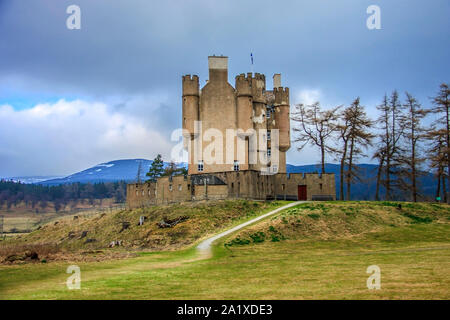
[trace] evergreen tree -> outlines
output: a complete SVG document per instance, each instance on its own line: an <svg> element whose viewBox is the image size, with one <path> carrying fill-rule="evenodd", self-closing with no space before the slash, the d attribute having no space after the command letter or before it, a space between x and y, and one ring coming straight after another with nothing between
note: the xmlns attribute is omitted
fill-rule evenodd
<svg viewBox="0 0 450 320"><path fill-rule="evenodd" d="M153 161L149 169L149 172L147 172L146 176L150 178L146 181L154 181L164 173L164 163L160 154L158 154L156 158Z"/></svg>

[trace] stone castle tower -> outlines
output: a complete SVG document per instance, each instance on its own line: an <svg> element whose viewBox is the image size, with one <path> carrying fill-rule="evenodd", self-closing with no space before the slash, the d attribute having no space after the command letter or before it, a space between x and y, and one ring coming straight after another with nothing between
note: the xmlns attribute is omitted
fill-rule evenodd
<svg viewBox="0 0 450 320"><path fill-rule="evenodd" d="M281 87L281 75L276 73L273 77L273 90L266 90L266 82L265 75L249 73L236 76L234 88L228 82L228 57L220 56L210 56L208 60L209 64L209 79L204 87L200 88L198 75L187 75L182 77L182 105L183 111L182 126L185 130L185 149L189 151L189 174L210 173L232 171L256 170L261 172L286 173L286 152L290 147L289 96L289 88ZM201 132L215 132L219 131L224 139L224 143L213 151L212 159L204 159L208 142L202 141L196 150L195 145L200 128L196 128L196 121L201 127ZM227 136L226 130L240 130L235 137ZM273 131L277 131L278 137L272 137ZM275 154L276 162L271 160ZM225 146L225 138L229 140ZM274 139L278 141L273 144Z"/></svg>
<svg viewBox="0 0 450 320"><path fill-rule="evenodd" d="M266 200L280 199L287 200L335 200L335 174L299 173L286 173L286 152L290 149L289 89L281 87L281 74L273 75L273 90L266 90L266 80L263 74L241 74L235 77L235 87L228 83L228 58L223 56L210 56L208 60L209 64L209 78L204 87L200 88L198 75L186 75L182 77L182 115L183 145L189 156L188 174L183 176L164 176L150 182L127 184L127 202L129 207L134 207L191 201L240 198Z"/></svg>

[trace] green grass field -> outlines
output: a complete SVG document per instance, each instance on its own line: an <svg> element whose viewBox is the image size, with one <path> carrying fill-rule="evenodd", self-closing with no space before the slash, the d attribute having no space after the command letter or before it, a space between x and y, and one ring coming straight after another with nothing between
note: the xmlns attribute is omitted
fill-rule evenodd
<svg viewBox="0 0 450 320"><path fill-rule="evenodd" d="M449 209L446 205L422 204L403 205L403 210L396 209L395 203L336 203L304 204L287 210L228 237L215 245L213 257L201 260L194 248L165 252L141 252L136 258L98 262L77 262L81 270L81 290L67 290L66 285L68 262L58 262L0 266L0 299L7 299L450 299L450 220ZM378 265L381 270L381 290L368 290L366 286L366 268L371 265Z"/></svg>

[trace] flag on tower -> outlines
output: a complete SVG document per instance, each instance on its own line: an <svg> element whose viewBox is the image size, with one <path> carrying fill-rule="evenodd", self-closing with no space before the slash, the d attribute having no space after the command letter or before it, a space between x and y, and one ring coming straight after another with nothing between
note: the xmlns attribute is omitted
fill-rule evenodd
<svg viewBox="0 0 450 320"><path fill-rule="evenodd" d="M251 52L251 63L253 66L253 54Z"/></svg>

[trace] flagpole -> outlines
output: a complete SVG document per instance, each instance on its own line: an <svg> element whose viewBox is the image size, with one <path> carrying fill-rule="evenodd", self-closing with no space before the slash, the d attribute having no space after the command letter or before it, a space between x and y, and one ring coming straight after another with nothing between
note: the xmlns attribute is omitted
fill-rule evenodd
<svg viewBox="0 0 450 320"><path fill-rule="evenodd" d="M253 77L253 71L254 73L253 66L254 62L253 58L253 54L251 52L250 58L251 56L251 72Z"/></svg>

